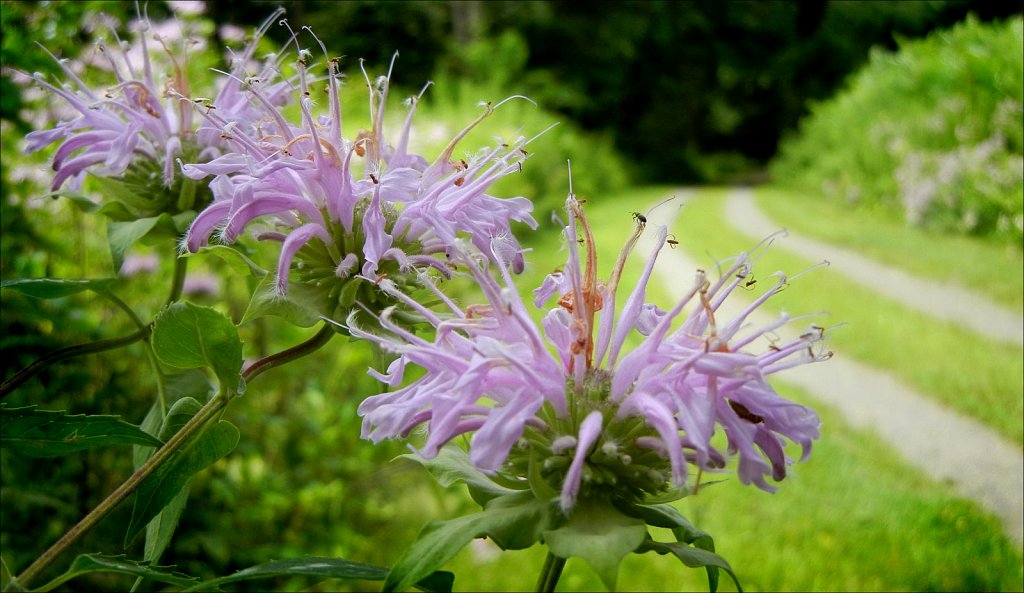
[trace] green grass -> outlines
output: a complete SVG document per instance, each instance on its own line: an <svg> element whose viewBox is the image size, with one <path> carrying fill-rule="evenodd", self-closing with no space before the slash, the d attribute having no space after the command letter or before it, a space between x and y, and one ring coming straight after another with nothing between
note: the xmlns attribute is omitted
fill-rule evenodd
<svg viewBox="0 0 1024 593"><path fill-rule="evenodd" d="M978 419L1018 444L1024 440L1024 400L1024 353L1021 348L997 344L951 324L940 322L879 295L870 289L845 278L835 270L826 268L797 279L792 286L767 303L766 308L774 310L784 309L794 315L826 311L825 326L845 322L849 325L832 332L830 344L843 356L849 356L889 372L908 385L963 413ZM721 260L753 247L752 240L732 230L725 222L722 213L723 190L703 190L686 205L673 230L681 242L681 247L712 268L712 257ZM770 249L756 267L755 278L780 269L792 275L815 264L780 249ZM650 204L668 192L663 189L648 196ZM927 249L916 249L907 253L907 259ZM599 234L612 232L615 225L610 223ZM789 224L788 220L779 218L780 224ZM606 208L614 214L615 205Z"/></svg>
<svg viewBox="0 0 1024 593"><path fill-rule="evenodd" d="M794 473L773 496L742 484L732 477L676 504L695 524L715 537L717 551L730 562L746 591L1021 591L1023 575L1020 555L1002 535L997 521L905 465L871 435L848 426L837 413L796 389L782 385L779 390L792 399L813 405L824 418L824 435L809 460L795 466ZM531 590L543 562L544 549L538 545L524 551L504 552L484 544L464 550L444 568L456 573L455 590ZM618 589L639 591L708 590L704 571L685 568L672 558L649 555L628 555L620 570ZM604 590L595 574L581 561L569 560L558 590ZM720 591L736 590L730 580L723 575ZM671 537L655 533L656 540Z"/></svg>
<svg viewBox="0 0 1024 593"><path fill-rule="evenodd" d="M758 205L774 220L783 221L788 228L806 235L860 252L864 255L915 274L941 281L955 283L979 292L1012 309L1020 310L1024 305L1024 253L1019 246L1007 245L981 239L940 233L912 227L881 212L863 208L851 208L825 198L774 187L761 187L755 193Z"/></svg>

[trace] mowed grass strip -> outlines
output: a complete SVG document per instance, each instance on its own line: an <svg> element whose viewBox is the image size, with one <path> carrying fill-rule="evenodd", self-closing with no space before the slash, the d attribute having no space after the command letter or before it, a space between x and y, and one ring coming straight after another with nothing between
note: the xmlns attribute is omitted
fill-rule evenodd
<svg viewBox="0 0 1024 593"><path fill-rule="evenodd" d="M811 195L776 187L765 186L755 190L756 201L766 214L797 232L820 240L851 249L884 263L937 281L954 283L978 292L1013 310L1020 310L1024 305L1024 252L1020 247L972 237L945 234L909 226L885 213L876 210L849 207L823 196Z"/></svg>
<svg viewBox="0 0 1024 593"><path fill-rule="evenodd" d="M889 372L908 385L960 412L980 420L1016 443L1024 441L1024 352L1021 348L997 344L969 331L937 320L879 295L869 287L852 281L830 268L822 268L796 279L790 287L768 301L763 308L770 311L785 310L794 315L822 312L828 313L814 322L828 326L843 323L849 324L830 333L830 345L840 353ZM752 248L754 241L733 230L723 218L722 207L726 189L703 189L686 203L672 231L684 249L709 270L715 270L715 262ZM792 276L817 263L773 246L755 266L755 278L767 279L770 273L781 270ZM621 196L602 207L615 212L617 203L639 204L638 198L647 198L649 204L672 192L661 187L651 195ZM602 222L609 217L598 215L592 218L599 221L599 236L610 235L624 222ZM922 250L907 253L910 259Z"/></svg>

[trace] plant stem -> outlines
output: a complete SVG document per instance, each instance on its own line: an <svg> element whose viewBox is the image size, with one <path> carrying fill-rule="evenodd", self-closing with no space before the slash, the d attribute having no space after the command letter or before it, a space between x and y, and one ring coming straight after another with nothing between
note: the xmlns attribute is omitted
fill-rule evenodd
<svg viewBox="0 0 1024 593"><path fill-rule="evenodd" d="M168 305L172 304L180 299L182 292L184 281L187 271L188 258L184 257L176 257L173 275L171 291L166 304Z"/></svg>
<svg viewBox="0 0 1024 593"><path fill-rule="evenodd" d="M116 507L121 502L134 492L149 475L172 456L183 444L198 432L227 405L232 396L223 393L218 394L199 410L194 416L123 483L60 539L41 555L15 579L20 586L25 587L73 543L93 527Z"/></svg>
<svg viewBox="0 0 1024 593"><path fill-rule="evenodd" d="M566 562L566 559L555 556L549 550L537 584L536 591L539 593L549 593L554 592L561 575Z"/></svg>
<svg viewBox="0 0 1024 593"><path fill-rule="evenodd" d="M147 330L147 325L142 321L131 307L121 299L112 293L104 291L101 294L126 313L135 325L141 330Z"/></svg>
<svg viewBox="0 0 1024 593"><path fill-rule="evenodd" d="M0 385L0 398L4 397L20 385L47 367L61 361L78 356L97 353L122 347L140 340L146 339L150 330L147 328L123 337L96 341L67 347L51 351L20 371Z"/></svg>
<svg viewBox="0 0 1024 593"><path fill-rule="evenodd" d="M242 377L247 383L257 376L268 370L314 352L325 344L336 334L330 324L325 323L317 333L308 340L278 353L270 355L255 362L241 373Z"/></svg>

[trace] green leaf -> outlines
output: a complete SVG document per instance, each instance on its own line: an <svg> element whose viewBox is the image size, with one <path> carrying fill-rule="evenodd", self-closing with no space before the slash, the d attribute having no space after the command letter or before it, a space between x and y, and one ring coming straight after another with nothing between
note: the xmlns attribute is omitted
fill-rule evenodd
<svg viewBox="0 0 1024 593"><path fill-rule="evenodd" d="M258 265L237 249L226 245L208 245L201 248L196 252L184 254L182 257L193 257L211 255L215 256L227 264L231 270L241 275L248 274L258 278L262 278L268 275L267 271Z"/></svg>
<svg viewBox="0 0 1024 593"><path fill-rule="evenodd" d="M642 520L624 515L610 505L587 501L581 503L572 509L568 522L558 529L544 533L544 538L552 554L561 558L580 557L595 571L609 590L615 590L619 565L626 555L637 550L647 537L646 525Z"/></svg>
<svg viewBox="0 0 1024 593"><path fill-rule="evenodd" d="M151 520L159 513L186 487L193 476L231 452L239 441L239 430L228 421L220 421L204 430L201 434L188 440L165 462L142 482L135 494L132 514L125 540L126 547ZM203 407L198 402L191 398L183 398L174 404L168 413L161 434L170 437Z"/></svg>
<svg viewBox="0 0 1024 593"><path fill-rule="evenodd" d="M183 301L172 304L157 317L153 328L152 343L156 356L166 365L181 369L203 367L211 367L220 381L223 389L233 390L239 381L238 377L242 364L242 345L234 324L226 316L213 309Z"/></svg>
<svg viewBox="0 0 1024 593"><path fill-rule="evenodd" d="M715 552L714 541L709 534L697 528L673 506L666 504L651 505L639 504L619 505L619 510L629 516L640 518L648 524L653 526L671 529L678 541L689 544L712 553ZM719 578L718 567L714 565L706 565L709 587L712 591L717 590Z"/></svg>
<svg viewBox="0 0 1024 593"><path fill-rule="evenodd" d="M158 402L151 411L160 410L160 420L153 430L155 434L162 435L163 440L167 440L185 424L197 410L194 399L206 399L212 389L206 374L194 369L166 377L165 382L165 396L172 404L173 414L163 414ZM170 543L188 499L190 487L186 485L147 525L143 559L150 562L157 562ZM174 404L185 397L193 400L175 408ZM136 463L136 469L147 459L148 455Z"/></svg>
<svg viewBox="0 0 1024 593"><path fill-rule="evenodd" d="M113 556L98 554L84 554L78 556L66 572L52 581L34 591L45 592L56 588L69 580L88 573L97 572L110 572L137 576L181 587L193 585L199 579L173 570L173 567L156 566L146 562L141 562L127 559L124 555Z"/></svg>
<svg viewBox="0 0 1024 593"><path fill-rule="evenodd" d="M88 213L93 213L101 206L84 194L62 190L58 190L45 193L39 198L50 198L55 200L61 197L65 197L77 208L81 211Z"/></svg>
<svg viewBox="0 0 1024 593"><path fill-rule="evenodd" d="M276 290L274 276L268 274L262 278L254 291L247 308L241 320L240 325L261 317L274 316L282 318L299 327L312 327L320 321L320 315L317 310L299 302L294 297L303 290L299 285L289 285L289 291L288 296L279 294Z"/></svg>
<svg viewBox="0 0 1024 593"><path fill-rule="evenodd" d="M0 288L12 289L34 298L45 299L61 298L87 290L91 290L98 293L108 292L111 285L119 280L115 278L109 278L88 280L76 279L61 279L41 278L39 279L19 279L0 282Z"/></svg>
<svg viewBox="0 0 1024 593"><path fill-rule="evenodd" d="M140 426L143 431L157 437L161 432L166 415L164 405L170 405L185 397L190 397L200 401L206 401L212 393L212 386L206 373L200 369L190 369L183 372L164 376L164 402L155 401ZM133 468L138 469L153 453L152 448L133 447Z"/></svg>
<svg viewBox="0 0 1024 593"><path fill-rule="evenodd" d="M89 179L98 186L105 202L104 206L111 204L118 204L138 218L151 210L154 206L154 201L137 193L132 186L116 178L105 177L94 175Z"/></svg>
<svg viewBox="0 0 1024 593"><path fill-rule="evenodd" d="M119 416L97 415L68 415L62 411L35 410L35 406L17 408L0 407L0 445L30 457L54 457L90 448L112 445L141 445L149 447L159 447L163 443L134 425L121 420Z"/></svg>
<svg viewBox="0 0 1024 593"><path fill-rule="evenodd" d="M162 510L147 524L143 556L143 560L151 562L157 562L170 543L190 494L190 485L186 484Z"/></svg>
<svg viewBox="0 0 1024 593"><path fill-rule="evenodd" d="M552 507L533 498L531 493L523 492L514 495L493 500L484 511L452 520L431 522L422 529L416 541L408 548L389 573L383 587L383 591L402 591L430 574L450 560L466 545L477 537L491 537L500 545L512 545L508 549L521 549L535 542L541 530L537 527L546 525L551 519L551 513L540 509ZM532 537L530 544L522 545Z"/></svg>
<svg viewBox="0 0 1024 593"><path fill-rule="evenodd" d="M653 551L661 555L672 553L685 565L692 568L704 567L708 569L709 579L709 587L712 592L717 591L718 580L717 575L717 569L725 570L732 578L738 590L742 593L742 588L735 574L726 560L714 552L697 547L693 547L681 542L656 542L648 539L636 552L643 553ZM714 569L715 579L711 579L712 569Z"/></svg>
<svg viewBox="0 0 1024 593"><path fill-rule="evenodd" d="M108 241L115 270L119 270L123 263L125 255L131 246L158 227L172 235L176 233L176 223L168 214L164 213L157 216L122 222L109 221L107 225Z"/></svg>
<svg viewBox="0 0 1024 593"><path fill-rule="evenodd" d="M482 506L492 499L501 496L516 494L522 491L508 488L497 483L488 476L482 473L472 462L465 451L457 446L450 445L442 448L434 459L425 459L415 454L408 454L401 456L422 465L440 485L446 488L460 482L466 483L469 487L475 501Z"/></svg>
<svg viewBox="0 0 1024 593"><path fill-rule="evenodd" d="M0 591L12 591L19 592L27 590L16 581L15 576L10 570L3 558L0 556Z"/></svg>
<svg viewBox="0 0 1024 593"><path fill-rule="evenodd" d="M541 500L554 501L559 499L560 493L553 488L544 478L541 471L542 464L539 460L535 449L531 448L528 463L528 482L531 490L537 498Z"/></svg>
<svg viewBox="0 0 1024 593"><path fill-rule="evenodd" d="M212 590L224 584L242 581L284 576L308 576L320 579L336 579L377 581L384 580L388 572L387 568L344 560L339 558L319 557L305 557L293 559L274 560L244 569L228 576L212 579L190 587L183 591L203 591ZM454 579L452 573L439 571L431 574L417 583L416 587L424 591L446 593L451 591Z"/></svg>

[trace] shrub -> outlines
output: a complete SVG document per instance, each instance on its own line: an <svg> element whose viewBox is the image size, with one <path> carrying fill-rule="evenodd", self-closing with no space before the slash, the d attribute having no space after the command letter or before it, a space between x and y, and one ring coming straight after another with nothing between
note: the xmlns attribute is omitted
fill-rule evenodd
<svg viewBox="0 0 1024 593"><path fill-rule="evenodd" d="M830 100L813 106L796 135L787 139L772 166L773 178L782 183L810 189L854 203L883 206L901 214L908 223L943 230L998 237L1019 243L1024 235L1024 62L1024 20L1017 18L994 24L982 24L971 18L950 30L939 31L922 40L901 42L898 53L875 51L868 65L850 79L846 88Z"/></svg>

